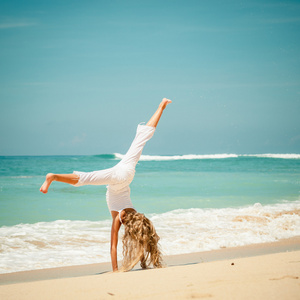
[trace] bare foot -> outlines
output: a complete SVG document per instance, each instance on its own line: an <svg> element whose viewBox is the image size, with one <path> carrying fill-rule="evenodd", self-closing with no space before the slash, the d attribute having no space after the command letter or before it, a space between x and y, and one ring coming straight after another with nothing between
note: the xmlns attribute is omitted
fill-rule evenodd
<svg viewBox="0 0 300 300"><path fill-rule="evenodd" d="M48 191L48 189L54 179L54 174L50 173L46 175L46 179L42 186L41 185L40 191L43 193L47 193Z"/></svg>
<svg viewBox="0 0 300 300"><path fill-rule="evenodd" d="M163 98L162 103L161 101L160 106L163 108L161 109L165 109L168 104L172 103L172 101L166 98Z"/></svg>

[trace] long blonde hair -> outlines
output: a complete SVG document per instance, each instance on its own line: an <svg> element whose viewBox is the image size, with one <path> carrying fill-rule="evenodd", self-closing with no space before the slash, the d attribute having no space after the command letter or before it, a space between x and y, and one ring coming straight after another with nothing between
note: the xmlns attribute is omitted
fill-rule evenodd
<svg viewBox="0 0 300 300"><path fill-rule="evenodd" d="M130 271L140 260L142 269L148 268L152 264L156 268L162 268L162 256L158 246L159 237L151 221L142 214L135 212L130 212L125 215L123 222L125 229L124 235L122 240L123 244L123 263L122 267L120 271Z"/></svg>

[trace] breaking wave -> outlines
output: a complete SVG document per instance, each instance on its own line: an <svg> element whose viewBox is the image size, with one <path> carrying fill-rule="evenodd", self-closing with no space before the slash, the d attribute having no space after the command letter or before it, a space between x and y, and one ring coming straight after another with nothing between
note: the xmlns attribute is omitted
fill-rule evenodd
<svg viewBox="0 0 300 300"><path fill-rule="evenodd" d="M162 161L183 160L190 160L213 159L223 159L232 158L247 157L268 158L291 159L300 159L300 154L228 154L224 153L226 154L216 154L198 155L194 154L180 155L141 155L140 161ZM116 159L121 159L125 156L124 155L119 153L114 153L115 160Z"/></svg>
<svg viewBox="0 0 300 300"><path fill-rule="evenodd" d="M258 243L272 242L282 239L300 236L300 201L284 202L271 205L263 205L259 203L249 206L236 208L203 209L197 208L173 210L166 213L147 215L153 222L161 239L161 245L164 255L170 255L206 251L216 249L246 245ZM1 255L0 266L0 273L5 273L28 270L104 262L110 261L110 220L98 221L76 221L61 220L52 222L43 222L32 224L21 224L9 227L5 226L0 228L0 251ZM118 257L122 259L122 244L120 240L118 250Z"/></svg>

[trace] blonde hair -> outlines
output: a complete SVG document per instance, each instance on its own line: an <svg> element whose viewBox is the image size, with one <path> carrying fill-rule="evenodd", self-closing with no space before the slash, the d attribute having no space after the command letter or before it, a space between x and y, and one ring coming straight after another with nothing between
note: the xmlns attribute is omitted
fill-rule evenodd
<svg viewBox="0 0 300 300"><path fill-rule="evenodd" d="M151 264L156 268L162 268L162 260L161 253L158 246L159 237L151 221L142 214L135 212L128 212L123 220L123 224L125 228L124 236L122 240L123 244L123 263L122 267L120 271L128 271L132 269L140 260L141 266L144 269L148 268Z"/></svg>

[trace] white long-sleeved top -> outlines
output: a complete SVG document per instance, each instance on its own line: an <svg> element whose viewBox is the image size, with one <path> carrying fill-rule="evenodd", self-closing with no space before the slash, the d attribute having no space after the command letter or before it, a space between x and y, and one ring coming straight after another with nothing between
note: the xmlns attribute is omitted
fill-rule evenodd
<svg viewBox="0 0 300 300"><path fill-rule="evenodd" d="M131 201L130 194L130 188L129 186L133 179L135 174L135 168L138 161L139 160L144 147L147 141L151 139L155 131L155 127L139 124L137 128L136 135L128 151L119 163L115 166L111 168L92 172L83 172L75 171L72 173L79 175L79 182L74 186L91 185L107 185L107 189L106 198L108 207L110 211L119 211L128 208L134 208Z"/></svg>

